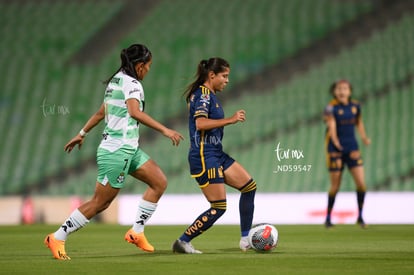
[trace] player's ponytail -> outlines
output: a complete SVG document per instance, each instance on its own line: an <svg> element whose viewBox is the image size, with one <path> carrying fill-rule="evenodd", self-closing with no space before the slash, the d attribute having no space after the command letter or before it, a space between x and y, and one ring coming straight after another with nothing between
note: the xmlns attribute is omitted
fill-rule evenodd
<svg viewBox="0 0 414 275"><path fill-rule="evenodd" d="M127 48L122 50L120 54L121 64L120 68L109 78L103 84L108 84L111 80L118 72L122 70L128 75L140 81L136 72L135 67L136 63L147 63L152 59L152 55L150 50L146 46L139 44L133 44Z"/></svg>
<svg viewBox="0 0 414 275"><path fill-rule="evenodd" d="M195 77L196 79L192 83L188 85L183 95L186 99L186 103L190 101L191 96L195 90L207 80L209 71L213 71L216 75L217 74L224 71L225 69L230 67L229 63L225 60L221 58L217 57L216 57L206 60L204 59L200 61L198 65L197 70Z"/></svg>

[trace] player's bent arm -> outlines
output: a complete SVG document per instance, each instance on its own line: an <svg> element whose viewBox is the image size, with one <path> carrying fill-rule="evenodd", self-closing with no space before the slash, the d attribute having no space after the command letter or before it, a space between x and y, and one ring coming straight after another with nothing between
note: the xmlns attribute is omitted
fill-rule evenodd
<svg viewBox="0 0 414 275"><path fill-rule="evenodd" d="M83 143L84 138L89 131L97 125L100 121L104 119L105 115L104 105L102 104L96 113L91 116L84 126L80 132L67 143L64 147L64 151L70 153L77 144L80 150Z"/></svg>
<svg viewBox="0 0 414 275"><path fill-rule="evenodd" d="M331 137L332 142L335 146L337 149L342 150L342 147L339 141L339 139L337 135L336 122L334 117L330 115L326 116L325 115L325 119L328 127L328 132L330 139Z"/></svg>
<svg viewBox="0 0 414 275"><path fill-rule="evenodd" d="M201 130L211 130L211 129L223 127L234 123L232 122L231 122L230 118L218 119L211 119L204 117L200 117L196 119L196 129L200 131Z"/></svg>
<svg viewBox="0 0 414 275"><path fill-rule="evenodd" d="M105 116L105 109L104 104L102 104L96 113L91 116L82 129L87 133L88 132L96 126L99 122L103 120Z"/></svg>
<svg viewBox="0 0 414 275"><path fill-rule="evenodd" d="M171 139L173 143L173 145L178 145L181 139L182 140L183 140L183 136L179 133L175 131L164 126L164 125L157 121L147 114L139 109L139 101L135 99L128 99L126 102L128 110L128 112L132 118L145 125L153 129L158 131L164 135L165 136Z"/></svg>
<svg viewBox="0 0 414 275"><path fill-rule="evenodd" d="M205 117L201 117L197 118L195 122L196 124L196 129L200 131L201 130L209 130L222 127L239 122L244 122L245 120L245 111L243 110L238 110L232 117L220 119L210 119Z"/></svg>
<svg viewBox="0 0 414 275"><path fill-rule="evenodd" d="M357 120L357 122L356 126L359 133L363 142L365 145L369 145L371 142L370 138L367 137L364 124L361 117Z"/></svg>

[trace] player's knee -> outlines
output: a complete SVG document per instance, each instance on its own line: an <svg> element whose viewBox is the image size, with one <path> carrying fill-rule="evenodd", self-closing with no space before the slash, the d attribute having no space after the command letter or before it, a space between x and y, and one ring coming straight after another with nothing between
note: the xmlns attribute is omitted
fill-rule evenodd
<svg viewBox="0 0 414 275"><path fill-rule="evenodd" d="M257 188L257 187L256 183L254 179L250 179L247 183L240 188L239 189L240 192L243 193L251 192L256 190Z"/></svg>
<svg viewBox="0 0 414 275"><path fill-rule="evenodd" d="M227 209L227 204L226 200L221 200L217 201L214 201L210 202L211 207L210 214L216 216L216 220L217 219L225 213Z"/></svg>
<svg viewBox="0 0 414 275"><path fill-rule="evenodd" d="M331 189L328 191L328 195L331 197L333 197L337 195L338 191L338 189Z"/></svg>
<svg viewBox="0 0 414 275"><path fill-rule="evenodd" d="M159 182L156 187L159 193L164 193L167 187L167 180L165 176L159 181Z"/></svg>
<svg viewBox="0 0 414 275"><path fill-rule="evenodd" d="M340 185L341 184L331 184L329 191L330 194L334 194L338 193Z"/></svg>
<svg viewBox="0 0 414 275"><path fill-rule="evenodd" d="M366 192L366 187L365 183L361 183L363 184L358 184L356 190L358 192Z"/></svg>
<svg viewBox="0 0 414 275"><path fill-rule="evenodd" d="M158 177L156 181L155 181L148 185L150 185L150 187L154 193L160 196L164 193L167 187L167 179L165 175L163 174Z"/></svg>

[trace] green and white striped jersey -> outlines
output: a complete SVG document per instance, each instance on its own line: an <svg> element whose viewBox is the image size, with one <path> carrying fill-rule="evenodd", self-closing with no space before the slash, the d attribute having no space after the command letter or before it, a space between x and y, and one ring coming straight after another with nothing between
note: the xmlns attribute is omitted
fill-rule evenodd
<svg viewBox="0 0 414 275"><path fill-rule="evenodd" d="M125 100L132 99L137 99L140 104L140 110L143 111L144 107L144 91L141 83L137 80L120 71L112 78L106 89L104 98L105 114L105 122L106 126L103 132L103 138L99 146L99 147L107 150L111 152L121 149L134 151L138 148L139 142L139 123L129 115Z"/></svg>

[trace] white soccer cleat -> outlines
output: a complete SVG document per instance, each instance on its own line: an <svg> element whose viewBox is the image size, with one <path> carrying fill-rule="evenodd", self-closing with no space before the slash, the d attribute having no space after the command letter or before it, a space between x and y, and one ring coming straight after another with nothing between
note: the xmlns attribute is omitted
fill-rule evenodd
<svg viewBox="0 0 414 275"><path fill-rule="evenodd" d="M180 241L182 240L176 240L173 245L172 249L174 253L178 253L193 254L202 254L202 252L200 251L195 249L190 242Z"/></svg>
<svg viewBox="0 0 414 275"><path fill-rule="evenodd" d="M244 252L245 252L251 248L251 247L248 241L248 237L246 235L245 237L241 237L239 244L240 249Z"/></svg>

